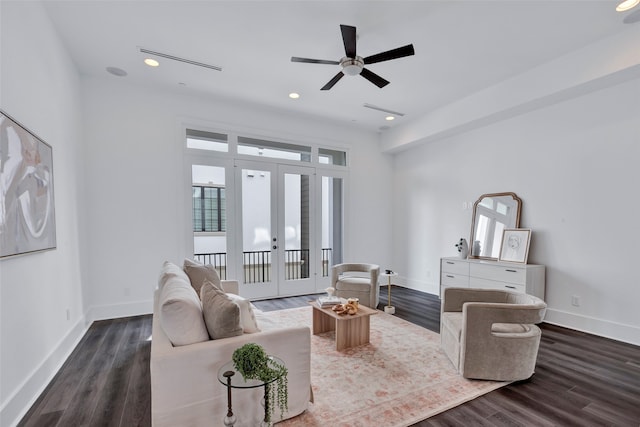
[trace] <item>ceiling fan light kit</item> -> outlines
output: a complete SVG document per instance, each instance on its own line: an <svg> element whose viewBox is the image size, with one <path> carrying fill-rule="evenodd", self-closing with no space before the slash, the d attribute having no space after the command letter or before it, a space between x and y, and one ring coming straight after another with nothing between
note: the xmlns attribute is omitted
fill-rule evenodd
<svg viewBox="0 0 640 427"><path fill-rule="evenodd" d="M359 74L366 79L380 88L386 86L390 82L364 67L364 65L396 59L416 54L412 44L408 45L363 58L356 54L356 26L340 25L346 56L339 61L324 60L298 57L292 57L290 61L294 62L333 65L340 65L343 69L331 79L321 90L329 90L345 75L354 76Z"/></svg>
<svg viewBox="0 0 640 427"><path fill-rule="evenodd" d="M625 0L621 2L620 2L616 8L616 11L620 12L624 12L629 10L640 4L640 0Z"/></svg>
<svg viewBox="0 0 640 427"><path fill-rule="evenodd" d="M339 64L343 67L343 73L350 76L354 76L360 74L364 66L364 62L362 58L358 56L354 58L343 57Z"/></svg>

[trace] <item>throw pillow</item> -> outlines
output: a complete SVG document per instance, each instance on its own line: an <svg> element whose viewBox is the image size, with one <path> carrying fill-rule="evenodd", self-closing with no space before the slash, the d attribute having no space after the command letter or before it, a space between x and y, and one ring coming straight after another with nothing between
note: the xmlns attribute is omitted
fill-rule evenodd
<svg viewBox="0 0 640 427"><path fill-rule="evenodd" d="M235 303L222 291L217 288L209 281L206 281L201 288L201 298L205 323L209 336L213 339L218 339L241 335L244 333L240 323L240 311L239 306Z"/></svg>
<svg viewBox="0 0 640 427"><path fill-rule="evenodd" d="M161 289L170 277L176 277L185 280L188 284L189 279L184 270L175 264L168 261L164 261L158 280L158 284L157 288Z"/></svg>
<svg viewBox="0 0 640 427"><path fill-rule="evenodd" d="M209 335L203 317L201 303L193 288L189 285L188 280L173 276L168 278L162 288L159 295L160 319L160 323L166 335L174 346L181 346L209 340Z"/></svg>
<svg viewBox="0 0 640 427"><path fill-rule="evenodd" d="M218 274L212 265L205 265L201 263L193 261L189 259L185 259L183 265L184 271L189 278L197 294L200 295L201 288L206 280L207 280L220 290L222 290L221 282Z"/></svg>
<svg viewBox="0 0 640 427"><path fill-rule="evenodd" d="M249 301L242 297L238 295L227 293L226 295L235 303L237 304L239 308L240 322L243 329L244 333L253 333L260 332L252 305Z"/></svg>

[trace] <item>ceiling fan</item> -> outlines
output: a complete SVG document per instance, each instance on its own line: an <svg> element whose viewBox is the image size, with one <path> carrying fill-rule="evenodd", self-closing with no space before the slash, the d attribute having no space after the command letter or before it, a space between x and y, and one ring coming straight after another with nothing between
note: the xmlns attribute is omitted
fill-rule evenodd
<svg viewBox="0 0 640 427"><path fill-rule="evenodd" d="M339 61L324 60L294 57L290 58L292 62L296 62L320 64L338 65L342 65L342 70L320 89L323 90L330 90L345 74L354 76L359 74L380 88L386 86L390 82L364 67L364 65L367 65L413 55L415 54L413 45L411 44L363 58L356 54L356 26L340 25L346 56Z"/></svg>

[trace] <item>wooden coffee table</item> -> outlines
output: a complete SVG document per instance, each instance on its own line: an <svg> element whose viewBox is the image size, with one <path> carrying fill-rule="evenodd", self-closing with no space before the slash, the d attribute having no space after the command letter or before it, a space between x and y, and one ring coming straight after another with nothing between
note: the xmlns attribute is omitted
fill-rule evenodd
<svg viewBox="0 0 640 427"><path fill-rule="evenodd" d="M340 351L347 348L369 343L370 339L370 316L375 314L379 311L360 305L357 314L353 315L338 315L329 308L320 308L315 300L308 303L313 307L313 333L314 335L335 330L335 334L336 350Z"/></svg>

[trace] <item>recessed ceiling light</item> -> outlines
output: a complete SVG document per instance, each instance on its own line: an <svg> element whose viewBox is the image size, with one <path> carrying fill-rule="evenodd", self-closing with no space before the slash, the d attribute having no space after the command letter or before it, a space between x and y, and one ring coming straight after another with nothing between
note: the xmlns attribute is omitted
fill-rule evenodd
<svg viewBox="0 0 640 427"><path fill-rule="evenodd" d="M387 116L386 115L385 120L390 121L394 120L396 118L393 116Z"/></svg>
<svg viewBox="0 0 640 427"><path fill-rule="evenodd" d="M157 60L150 58L146 58L144 61L145 64L152 67L156 67L159 66L159 62Z"/></svg>
<svg viewBox="0 0 640 427"><path fill-rule="evenodd" d="M616 11L621 12L623 12L631 9L639 4L640 4L640 0L625 0L618 4L617 8L616 6Z"/></svg>
<svg viewBox="0 0 640 427"><path fill-rule="evenodd" d="M288 95L291 99L297 99L301 96L297 93L293 92Z"/></svg>
<svg viewBox="0 0 640 427"><path fill-rule="evenodd" d="M127 76L128 73L124 70L116 67L108 67L107 66L106 71L116 76L121 77Z"/></svg>

